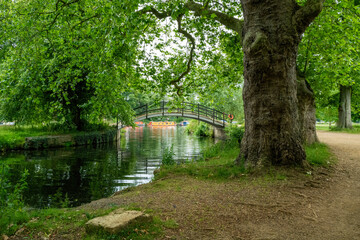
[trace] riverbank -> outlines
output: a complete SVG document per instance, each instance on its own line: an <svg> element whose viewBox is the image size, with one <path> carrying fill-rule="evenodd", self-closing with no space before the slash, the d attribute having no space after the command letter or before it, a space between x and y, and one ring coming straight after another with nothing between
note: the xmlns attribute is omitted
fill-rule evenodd
<svg viewBox="0 0 360 240"><path fill-rule="evenodd" d="M112 197L98 200L74 209L56 210L56 213L44 213L29 218L10 239L22 239L26 236L32 236L34 240L49 236L54 239L98 239L100 235L86 235L84 223L89 219L119 207L143 210L156 217L153 223L146 225L140 225L122 232L120 236L101 235L101 238L109 239L120 238L125 240L130 233L131 239L253 239L266 237L270 239L353 239L355 238L338 238L332 238L327 235L323 238L317 230L325 228L327 218L323 219L321 213L340 189L337 184L347 178L346 173L339 171L338 166L326 165L329 157L325 151L323 162L327 167L315 167L302 171L295 171L287 169L271 169L260 174L250 174L240 169L234 170L230 164L231 156L229 149L225 149L219 156L209 158L205 161L188 165L181 165L176 169L189 169L184 171L167 170L167 174L158 174L156 180L151 183L128 189L117 194ZM228 173L232 169L234 174L206 175L206 171L212 172L219 168ZM229 153L221 165L222 157L225 153ZM347 236L356 236L354 229ZM314 147L324 149L323 145L318 145ZM324 152L319 150L313 152ZM318 155L313 158L318 159Z"/></svg>
<svg viewBox="0 0 360 240"><path fill-rule="evenodd" d="M101 130L88 132L84 131L51 131L41 127L27 127L5 126L0 126L0 151L4 152L12 150L23 150L40 149L64 147L87 145L115 141L119 137L117 129L111 128L105 128Z"/></svg>

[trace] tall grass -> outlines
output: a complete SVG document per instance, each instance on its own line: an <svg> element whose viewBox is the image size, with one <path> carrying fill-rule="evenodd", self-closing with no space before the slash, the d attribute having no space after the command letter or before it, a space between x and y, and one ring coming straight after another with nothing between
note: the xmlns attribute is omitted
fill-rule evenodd
<svg viewBox="0 0 360 240"><path fill-rule="evenodd" d="M172 147L166 147L163 149L162 158L162 164L165 165L174 165L175 163L174 154L175 156L175 154L173 150L173 145L170 146Z"/></svg>

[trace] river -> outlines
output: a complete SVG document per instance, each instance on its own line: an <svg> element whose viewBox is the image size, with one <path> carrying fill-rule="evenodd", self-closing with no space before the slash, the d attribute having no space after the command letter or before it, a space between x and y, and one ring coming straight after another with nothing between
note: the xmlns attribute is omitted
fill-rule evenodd
<svg viewBox="0 0 360 240"><path fill-rule="evenodd" d="M68 206L77 206L104 197L108 197L114 193L129 187L150 182L153 178L153 171L160 166L164 149L173 146L174 157L178 163L190 160L196 160L201 157L201 152L203 148L212 143L212 139L206 139L188 135L184 132L185 127L148 127L128 128L120 142L106 144L96 147L78 147L59 149L51 149L39 151L30 151L22 153L10 153L0 157L0 161L4 162L10 166L10 180L13 185L19 180L22 172L27 169L29 173L27 180L28 186L24 193L24 200L26 205L36 208Z"/></svg>

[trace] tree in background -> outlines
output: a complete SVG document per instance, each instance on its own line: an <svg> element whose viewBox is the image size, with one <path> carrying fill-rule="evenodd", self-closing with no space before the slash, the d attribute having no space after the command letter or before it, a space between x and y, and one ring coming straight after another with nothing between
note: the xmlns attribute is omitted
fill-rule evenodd
<svg viewBox="0 0 360 240"><path fill-rule="evenodd" d="M71 2L61 1L52 2L32 0L32 1L12 2L9 8L9 15L5 26L7 30L5 41L11 43L6 52L1 66L0 113L1 118L11 121L15 120L19 123L48 122L54 120L65 123L70 127L74 126L80 130L84 128L88 122L101 122L104 117L118 118L125 123L131 123L132 110L121 95L129 89L130 82L136 82L136 71L134 67L136 62L136 35L130 35L126 25L127 11L131 12L131 8L137 8L137 5L124 2L120 3L105 3L98 1L75 1Z"/></svg>
<svg viewBox="0 0 360 240"><path fill-rule="evenodd" d="M318 117L324 120L331 121L337 118L337 126L340 128L352 128L351 111L357 111L355 105L351 106L351 102L352 90L357 89L359 84L360 70L359 58L360 54L357 47L360 43L360 6L354 6L353 2L347 1L326 1L324 10L307 31L300 47L298 60L300 69L309 81L315 92L317 101L318 111ZM337 117L333 116L333 108L338 108L338 112Z"/></svg>

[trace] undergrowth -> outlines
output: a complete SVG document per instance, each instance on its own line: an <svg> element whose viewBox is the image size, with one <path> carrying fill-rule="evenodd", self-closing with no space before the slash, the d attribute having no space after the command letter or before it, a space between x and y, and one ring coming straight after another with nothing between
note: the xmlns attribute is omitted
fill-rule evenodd
<svg viewBox="0 0 360 240"><path fill-rule="evenodd" d="M185 131L189 134L192 134L196 136L208 137L212 137L213 135L213 129L210 125L205 123L201 121L195 120L191 120L187 126Z"/></svg>
<svg viewBox="0 0 360 240"><path fill-rule="evenodd" d="M175 154L173 150L173 145L170 147L166 147L163 149L162 158L162 165L174 165L176 163L174 157Z"/></svg>
<svg viewBox="0 0 360 240"><path fill-rule="evenodd" d="M18 225L27 220L27 215L24 209L24 202L22 196L23 191L27 188L27 182L26 180L29 174L27 170L24 171L21 176L20 179L15 186L12 186L9 180L10 178L10 168L1 162L0 167L0 229L0 233L13 233L17 229Z"/></svg>

